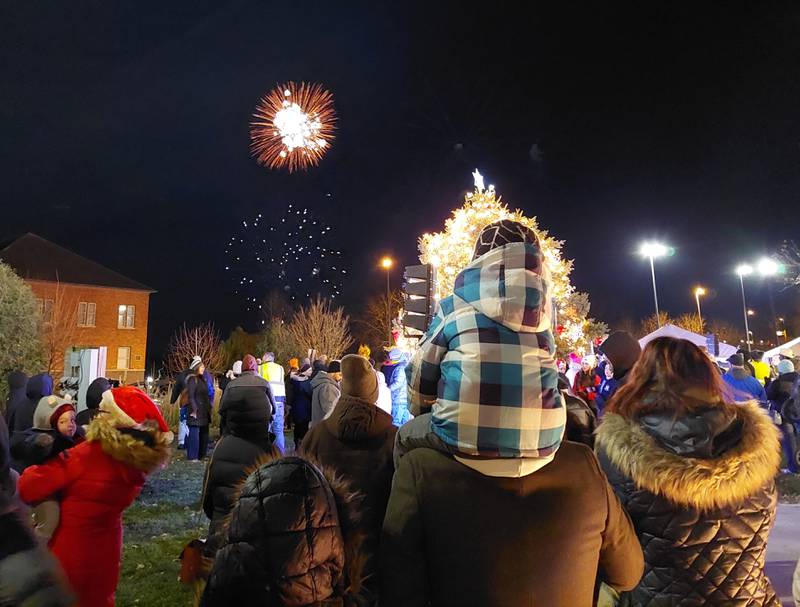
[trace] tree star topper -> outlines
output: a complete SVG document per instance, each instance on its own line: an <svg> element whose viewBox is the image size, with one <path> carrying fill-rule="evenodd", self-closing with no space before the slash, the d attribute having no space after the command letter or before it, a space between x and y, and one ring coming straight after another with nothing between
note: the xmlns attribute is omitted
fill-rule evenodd
<svg viewBox="0 0 800 607"><path fill-rule="evenodd" d="M483 192L485 189L483 176L479 172L477 168L472 174L474 178L474 182L475 188L478 192Z"/></svg>
<svg viewBox="0 0 800 607"><path fill-rule="evenodd" d="M290 83L280 85L265 95L256 107L250 129L251 141L251 153L259 163L270 168L288 168L289 172L318 164L334 137L336 118L332 94L318 84Z"/></svg>

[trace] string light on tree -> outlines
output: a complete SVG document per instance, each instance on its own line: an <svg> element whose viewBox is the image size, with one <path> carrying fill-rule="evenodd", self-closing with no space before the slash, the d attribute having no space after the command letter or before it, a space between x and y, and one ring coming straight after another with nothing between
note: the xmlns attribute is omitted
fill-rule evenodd
<svg viewBox="0 0 800 607"><path fill-rule="evenodd" d="M250 129L251 139L251 152L259 164L272 168L288 168L289 172L317 165L329 147L334 138L336 115L333 103L333 95L318 84L297 83L289 82L274 89L264 96L256 107Z"/></svg>
<svg viewBox="0 0 800 607"><path fill-rule="evenodd" d="M494 186L485 187L483 177L477 169L474 173L474 190L466 194L462 206L452 211L442 232L423 234L419 240L420 262L433 264L437 270L437 299L452 294L455 276L470 263L479 232L488 224L502 220L510 220L518 222L533 230L539 238L544 256L551 272L551 292L557 308L557 326L555 331L559 354L563 356L570 352L584 353L590 349L590 340L603 335L607 330L604 324L588 318L589 310L588 295L576 292L569 279L573 262L562 258L561 251L564 242L552 238L547 231L540 229L535 218L526 216L519 210L510 210L496 194Z"/></svg>

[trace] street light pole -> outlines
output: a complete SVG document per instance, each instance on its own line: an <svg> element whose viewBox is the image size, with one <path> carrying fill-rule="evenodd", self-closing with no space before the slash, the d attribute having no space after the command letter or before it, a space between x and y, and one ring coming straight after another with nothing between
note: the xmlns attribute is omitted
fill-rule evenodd
<svg viewBox="0 0 800 607"><path fill-rule="evenodd" d="M701 327L703 326L703 322L701 310L700 299L700 295L705 295L706 291L703 287L697 287L695 290L695 296L697 309L698 317Z"/></svg>
<svg viewBox="0 0 800 607"><path fill-rule="evenodd" d="M740 280L742 299L744 323L746 332L745 338L748 352L751 352L750 335L748 316L743 276L751 274L753 269L749 266L740 266L737 270Z"/></svg>
<svg viewBox="0 0 800 607"><path fill-rule="evenodd" d="M653 290L654 299L655 307L655 311L657 322L658 327L661 328L657 291L655 272L654 265L654 259L653 255L650 255L649 258L651 270Z"/></svg>
<svg viewBox="0 0 800 607"><path fill-rule="evenodd" d="M656 278L655 272L654 259L668 254L668 248L663 244L655 242L644 242L640 248L640 254L644 257L649 258L653 290L657 327L661 327L660 311L658 301Z"/></svg>

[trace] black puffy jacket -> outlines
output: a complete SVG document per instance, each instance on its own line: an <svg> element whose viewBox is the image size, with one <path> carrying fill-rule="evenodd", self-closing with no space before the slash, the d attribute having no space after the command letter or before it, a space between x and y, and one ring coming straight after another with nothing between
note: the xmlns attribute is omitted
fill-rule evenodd
<svg viewBox="0 0 800 607"><path fill-rule="evenodd" d="M713 406L676 419L672 412L646 415L635 421L608 412L597 431L596 444L599 458L612 486L629 514L642 544L645 560L645 573L638 587L621 598L620 605L641 607L704 606L737 607L779 607L779 602L764 571L768 535L775 519L777 497L774 481L780 462L780 450L776 428L764 412L755 404L738 405L733 415Z"/></svg>
<svg viewBox="0 0 800 607"><path fill-rule="evenodd" d="M288 457L262 465L247 477L229 520L226 535L227 542L217 553L201 602L201 607L213 607L233 605L271 606L288 605L345 605L360 589L360 537L349 531L357 527L353 510L353 497L335 482L331 483L316 466L300 458Z"/></svg>
<svg viewBox="0 0 800 607"><path fill-rule="evenodd" d="M269 383L254 372L248 371L230 382L223 393L222 399L220 403L220 427L223 434L230 433L243 438L254 437L255 440L260 441L270 423L274 406L274 399Z"/></svg>

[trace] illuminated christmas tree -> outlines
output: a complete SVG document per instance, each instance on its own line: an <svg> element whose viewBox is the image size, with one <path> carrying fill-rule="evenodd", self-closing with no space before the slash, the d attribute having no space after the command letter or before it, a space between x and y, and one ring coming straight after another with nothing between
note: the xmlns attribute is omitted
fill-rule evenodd
<svg viewBox="0 0 800 607"><path fill-rule="evenodd" d="M572 261L563 259L561 253L563 242L550 237L547 231L540 229L535 217L527 217L519 210L510 210L496 194L494 186L484 187L483 178L476 169L474 191L466 194L463 206L453 211L451 217L446 220L444 231L431 234L426 233L419 240L420 259L422 263L430 263L437 268L437 298L445 297L452 293L455 278L470 262L478 235L486 225L502 220L512 220L520 223L531 229L537 234L551 273L552 282L551 287L557 310L556 325L554 329L559 356L565 356L571 352L582 354L590 350L590 340L600 337L608 331L606 326L589 318L589 302L588 295L576 292L569 279L572 268Z"/></svg>

